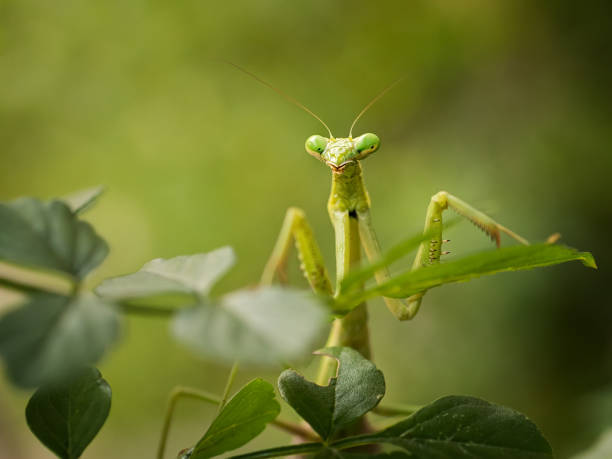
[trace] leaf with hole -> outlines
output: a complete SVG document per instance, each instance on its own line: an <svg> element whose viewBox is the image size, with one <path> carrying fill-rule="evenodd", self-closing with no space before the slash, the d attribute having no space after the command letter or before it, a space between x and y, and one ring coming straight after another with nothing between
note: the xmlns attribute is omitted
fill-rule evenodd
<svg viewBox="0 0 612 459"><path fill-rule="evenodd" d="M278 379L278 386L281 395L312 428L320 435L322 439L326 440L341 427L353 422L375 407L383 397L385 392L385 382L382 372L376 368L374 364L360 355L357 351L347 347L330 347L317 351L317 354L333 357L338 360L338 368L336 377L332 378L327 386L321 386L309 381L293 370L285 370Z"/></svg>
<svg viewBox="0 0 612 459"><path fill-rule="evenodd" d="M26 408L26 418L29 428L43 444L62 459L74 459L79 458L85 449L91 442L102 427L108 416L111 404L111 388L96 368L86 368L64 381L40 387L31 397Z"/></svg>

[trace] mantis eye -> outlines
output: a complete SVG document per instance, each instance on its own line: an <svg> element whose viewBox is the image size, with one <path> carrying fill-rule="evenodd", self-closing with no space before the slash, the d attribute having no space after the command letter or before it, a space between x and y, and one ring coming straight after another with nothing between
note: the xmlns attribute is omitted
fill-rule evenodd
<svg viewBox="0 0 612 459"><path fill-rule="evenodd" d="M329 141L330 140L319 135L314 135L309 137L306 141L305 145L306 151L310 154L314 156L320 156L324 151Z"/></svg>
<svg viewBox="0 0 612 459"><path fill-rule="evenodd" d="M357 159L361 159L377 150L380 144L380 139L375 134L367 133L360 136L355 139L355 149L358 155Z"/></svg>

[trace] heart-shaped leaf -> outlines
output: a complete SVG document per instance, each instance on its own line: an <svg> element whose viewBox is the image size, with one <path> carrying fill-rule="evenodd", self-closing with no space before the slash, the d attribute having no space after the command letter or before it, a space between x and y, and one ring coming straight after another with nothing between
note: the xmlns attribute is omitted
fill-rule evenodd
<svg viewBox="0 0 612 459"><path fill-rule="evenodd" d="M242 388L224 407L215 419L201 440L197 443L189 457L193 459L203 459L213 457L240 447L259 435L265 429L266 425L277 417L280 411L280 405L276 400L273 386L269 383L260 379L255 379Z"/></svg>
<svg viewBox="0 0 612 459"><path fill-rule="evenodd" d="M29 428L43 444L62 459L78 459L96 435L103 425L109 413L111 404L111 388L96 368L86 368L69 379L62 382L40 387L29 400L26 409L26 418Z"/></svg>
<svg viewBox="0 0 612 459"><path fill-rule="evenodd" d="M240 290L224 296L215 304L204 301L195 307L179 310L172 325L173 332L177 339L205 357L232 362L238 360L247 363L268 365L286 361L294 361L303 357L321 337L323 331L328 324L328 312L315 296L308 292L277 287L269 287L250 290Z"/></svg>
<svg viewBox="0 0 612 459"><path fill-rule="evenodd" d="M96 292L103 297L120 300L127 300L139 298L149 298L161 295L176 293L185 293L189 295L202 296L207 295L212 287L235 263L235 255L232 247L222 247L211 252L186 256L180 256L169 259L155 259L145 264L140 270L135 273L106 280L97 287Z"/></svg>
<svg viewBox="0 0 612 459"><path fill-rule="evenodd" d="M102 186L97 186L91 188L80 190L58 199L67 205L73 213L80 214L90 209L96 202L100 195L104 192L105 188Z"/></svg>
<svg viewBox="0 0 612 459"><path fill-rule="evenodd" d="M7 374L14 383L23 387L35 387L66 376L85 365L93 364L101 358L104 353L118 337L119 329L119 317L113 305L92 295L85 295L77 297L68 297L46 293L33 295L27 303L7 313L0 318L0 354L6 365Z"/></svg>
<svg viewBox="0 0 612 459"><path fill-rule="evenodd" d="M281 396L298 412L324 440L328 439L337 429L358 419L377 405L383 397L385 392L385 382L382 372L376 368L374 364L363 357L356 351L347 347L329 347L317 352L317 354L327 355L338 359L338 367L337 376L331 379L328 386L321 386L309 381L293 370L286 370L279 376L278 385Z"/></svg>
<svg viewBox="0 0 612 459"><path fill-rule="evenodd" d="M58 201L44 202L31 198L21 198L9 203L0 203L0 261L6 261L21 265L51 269L69 274L78 279L83 279L88 273L102 262L108 253L108 246L95 232L89 223L79 220L65 203Z"/></svg>

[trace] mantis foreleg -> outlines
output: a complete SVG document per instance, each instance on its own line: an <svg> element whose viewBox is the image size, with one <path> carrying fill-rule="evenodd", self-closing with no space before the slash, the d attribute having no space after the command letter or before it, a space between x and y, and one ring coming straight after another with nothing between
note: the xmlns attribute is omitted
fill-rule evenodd
<svg viewBox="0 0 612 459"><path fill-rule="evenodd" d="M271 284L276 274L280 277L284 276L286 263L290 252L292 239L294 240L300 261L302 271L314 291L319 294L332 295L332 286L319 248L314 237L312 230L306 219L304 212L300 208L291 207L287 211L280 233L272 253L264 269L260 282L264 285Z"/></svg>
<svg viewBox="0 0 612 459"><path fill-rule="evenodd" d="M466 218L480 228L494 240L499 248L502 231L522 244L528 245L527 240L498 223L485 214L456 197L442 190L432 197L427 210L424 232L432 235L430 239L420 244L412 269L420 269L439 262L443 240L442 235L442 212L450 207L462 216ZM361 240L368 258L373 261L380 257L381 249L372 224L369 209L358 213ZM417 314L422 298L426 292L424 291L405 299L384 298L387 306L392 313L400 320L410 320ZM378 283L382 283L389 278L389 271L385 268L376 273L376 279Z"/></svg>

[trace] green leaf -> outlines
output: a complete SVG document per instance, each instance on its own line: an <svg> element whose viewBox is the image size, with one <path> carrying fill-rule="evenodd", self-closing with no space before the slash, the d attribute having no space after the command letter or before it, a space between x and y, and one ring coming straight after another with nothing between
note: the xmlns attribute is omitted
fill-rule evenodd
<svg viewBox="0 0 612 459"><path fill-rule="evenodd" d="M96 368L86 368L72 378L56 384L43 386L36 391L30 399L26 408L26 418L29 428L43 444L62 459L75 459L80 457L83 452L99 431L108 417L111 404L111 388Z"/></svg>
<svg viewBox="0 0 612 459"><path fill-rule="evenodd" d="M336 449L344 449L368 443L387 443L401 448L411 456L425 459L445 457L453 458L514 459L519 457L526 459L552 459L552 450L534 423L521 414L509 408L498 406L477 398L461 396L449 396L440 399L421 409L406 419L376 434L340 440L330 446Z"/></svg>
<svg viewBox="0 0 612 459"><path fill-rule="evenodd" d="M100 195L104 192L105 188L102 186L96 186L88 189L80 190L58 199L64 202L74 214L80 214L90 209L96 202Z"/></svg>
<svg viewBox="0 0 612 459"><path fill-rule="evenodd" d="M280 412L280 404L276 401L273 385L261 379L255 379L242 388L224 407L202 438L196 445L191 455L191 459L202 459L216 456L240 447L259 435L265 429L266 424L274 420Z"/></svg>
<svg viewBox="0 0 612 459"><path fill-rule="evenodd" d="M119 333L119 317L113 305L88 294L77 297L67 297L59 295L41 293L32 296L29 302L7 313L0 318L0 355L4 360L9 378L16 384L23 387L35 387L66 376L85 365L93 364L100 359L105 352L117 338Z"/></svg>
<svg viewBox="0 0 612 459"><path fill-rule="evenodd" d="M376 406L384 396L385 390L385 384L382 372L376 368L374 364L363 357L356 351L347 347L329 347L317 352L317 354L330 356L338 360L337 376L331 379L328 386L321 386L309 381L293 370L286 370L279 376L278 385L281 396L300 414L325 441L341 427L351 423L359 418Z"/></svg>
<svg viewBox="0 0 612 459"><path fill-rule="evenodd" d="M96 292L103 297L120 300L126 300L140 298L151 298L163 295L182 293L189 295L202 296L207 295L212 287L235 263L235 255L232 248L226 246L207 253L185 256L180 256L169 259L155 259L145 264L140 270L135 273L106 280L97 287Z"/></svg>
<svg viewBox="0 0 612 459"><path fill-rule="evenodd" d="M563 245L543 244L538 245L506 247L492 251L486 251L454 261L444 263L400 274L394 277L380 285L368 289L364 292L348 292L340 296L337 301L341 309L351 307L368 298L379 296L402 298L451 282L462 282L474 278L501 272L525 270L540 267L549 266L579 259L586 267L597 268L593 256L587 252L581 252Z"/></svg>
<svg viewBox="0 0 612 459"><path fill-rule="evenodd" d="M44 202L31 198L21 198L9 203L0 203L0 261L10 262L27 267L46 268L66 273L82 280L87 274L101 263L108 254L108 246L95 232L89 223L79 220L64 203L58 201Z"/></svg>
<svg viewBox="0 0 612 459"><path fill-rule="evenodd" d="M383 268L387 267L394 262L411 252L417 249L422 242L430 239L439 230L433 229L413 236L404 240L387 251L377 260L358 269L350 271L346 277L342 280L341 291L346 291L356 287L360 288L362 283L374 277L376 272ZM459 218L455 218L444 224L444 232L453 226L461 221Z"/></svg>
<svg viewBox="0 0 612 459"><path fill-rule="evenodd" d="M328 324L328 311L315 296L308 292L278 287L268 287L251 290L241 290L225 295L215 304L205 300L196 306L180 310L173 321L172 330L177 339L204 357L231 362L238 360L247 363L268 365L286 361L292 361L303 358L317 341Z"/></svg>
<svg viewBox="0 0 612 459"><path fill-rule="evenodd" d="M426 406L407 418L380 432L341 439L331 443L326 447L320 444L309 444L306 451L316 453L316 458L350 458L373 457L395 459L404 458L435 459L517 459L552 459L552 451L550 446L534 423L521 414L511 409L493 404L473 397L449 396L440 399ZM388 454L366 455L362 453L351 454L345 450L374 444L386 444L401 449ZM257 458L278 457L291 450L290 446L254 452L236 457L245 458Z"/></svg>

